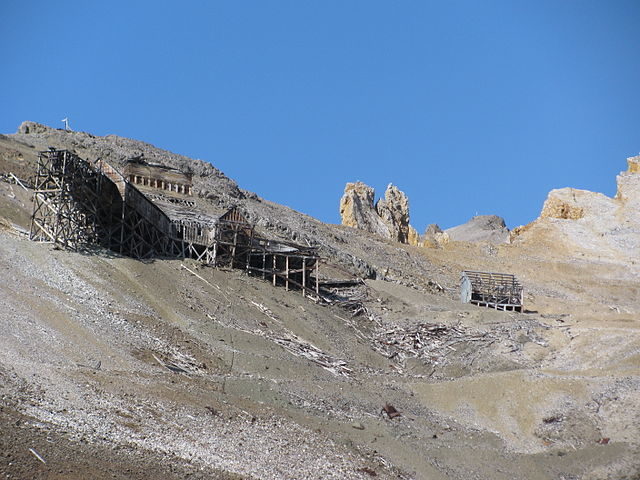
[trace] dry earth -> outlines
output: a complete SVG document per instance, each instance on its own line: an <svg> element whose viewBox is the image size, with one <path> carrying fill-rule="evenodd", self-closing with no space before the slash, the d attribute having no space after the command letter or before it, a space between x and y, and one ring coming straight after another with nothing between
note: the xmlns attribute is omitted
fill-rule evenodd
<svg viewBox="0 0 640 480"><path fill-rule="evenodd" d="M321 305L238 271L217 270L182 260L135 261L98 248L74 253L29 241L21 229L28 229L31 193L8 181L0 182L0 448L0 476L13 479L206 478L621 479L640 479L640 272L636 252L598 256L588 249L578 249L556 233L562 221L537 222L511 244L452 242L439 249L409 247L347 227L328 225L243 191L216 170L193 162L202 203L241 205L268 235L318 242L326 259L325 276L366 276L364 311L355 316L342 307ZM192 161L131 140L44 129L40 132L0 137L0 173L12 172L24 179L31 174L38 150L50 145L70 148L94 158L108 151L114 164L140 152L165 163ZM457 279L463 269L513 272L526 287L526 313L502 313L458 303ZM393 418L381 411L389 403L402 414Z"/></svg>

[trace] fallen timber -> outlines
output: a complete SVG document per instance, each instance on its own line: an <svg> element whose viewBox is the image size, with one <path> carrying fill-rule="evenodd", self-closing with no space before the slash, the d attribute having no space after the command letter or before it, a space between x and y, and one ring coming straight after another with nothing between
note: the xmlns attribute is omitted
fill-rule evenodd
<svg viewBox="0 0 640 480"><path fill-rule="evenodd" d="M460 324L452 325L437 323L422 322L409 327L396 327L388 328L380 327L373 347L388 358L398 362L398 368L401 372L406 366L405 362L409 358L421 359L434 367L446 365L448 355L465 349L465 346L476 342L478 349L487 347L497 340L495 336L485 331L472 331Z"/></svg>

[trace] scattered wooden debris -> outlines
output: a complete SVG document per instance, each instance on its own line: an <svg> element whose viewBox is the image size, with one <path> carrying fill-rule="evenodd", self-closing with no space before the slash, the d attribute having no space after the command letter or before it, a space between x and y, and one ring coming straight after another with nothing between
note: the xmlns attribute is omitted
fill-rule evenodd
<svg viewBox="0 0 640 480"><path fill-rule="evenodd" d="M161 365L166 368L175 373L181 373L188 374L188 371L172 362L166 362L157 357L156 355L152 353L153 358Z"/></svg>
<svg viewBox="0 0 640 480"><path fill-rule="evenodd" d="M429 279L427 283L427 286L432 290L442 293L446 291L446 289L440 285L441 284L436 281L431 279Z"/></svg>
<svg viewBox="0 0 640 480"><path fill-rule="evenodd" d="M190 273L204 282L209 285L218 289L219 291L219 287L210 283L210 282L183 264L181 264L181 268L182 268L186 270Z"/></svg>
<svg viewBox="0 0 640 480"><path fill-rule="evenodd" d="M331 305L337 305L346 310L350 311L352 316L364 315L368 316L369 312L364 303L369 295L368 286L360 279L356 281L326 281L321 283L324 295L324 301Z"/></svg>
<svg viewBox="0 0 640 480"><path fill-rule="evenodd" d="M29 451L40 461L44 464L48 463L43 459L43 457L42 456L38 454L39 453L32 448L29 448Z"/></svg>
<svg viewBox="0 0 640 480"><path fill-rule="evenodd" d="M286 350L294 355L303 357L321 366L332 373L337 376L351 376L352 370L347 367L347 362L335 358L326 353L292 333L284 334L277 334L264 322L258 322L262 329L247 330L236 325L232 328L253 335L259 335L281 346ZM271 310L261 303L250 301L250 303L272 320L282 325L281 321L275 316Z"/></svg>
<svg viewBox="0 0 640 480"><path fill-rule="evenodd" d="M407 358L420 358L427 359L434 365L442 364L449 353L457 351L454 345L472 342L480 342L488 345L496 340L489 332L471 332L459 325L451 325L428 323L420 323L409 329L398 327L386 329L379 333L373 344L374 349L385 355L388 359L397 358L401 364Z"/></svg>
<svg viewBox="0 0 640 480"><path fill-rule="evenodd" d="M304 357L313 362L321 366L332 373L337 376L349 376L352 370L346 366L347 364L345 361L336 359L325 353L313 345L305 341L294 335L286 337L272 338L272 340L280 345L292 354Z"/></svg>
<svg viewBox="0 0 640 480"><path fill-rule="evenodd" d="M272 320L277 321L279 321L278 320L270 309L264 305L263 304L252 301L251 302L255 307Z"/></svg>
<svg viewBox="0 0 640 480"><path fill-rule="evenodd" d="M23 188L24 190L28 192L29 190L29 188L17 177L11 172L9 172L9 176L14 180L16 184Z"/></svg>
<svg viewBox="0 0 640 480"><path fill-rule="evenodd" d="M377 475L377 473L372 469L368 467L362 467L355 470L359 471L357 472L365 473L370 476L372 477L376 477Z"/></svg>
<svg viewBox="0 0 640 480"><path fill-rule="evenodd" d="M401 416L401 413L392 405L388 403L385 403L385 404L382 408L380 413L386 413L389 419L392 419Z"/></svg>
<svg viewBox="0 0 640 480"><path fill-rule="evenodd" d="M101 366L101 360L98 360L93 366L80 363L76 363L77 366L83 368L87 368L93 370L100 370Z"/></svg>

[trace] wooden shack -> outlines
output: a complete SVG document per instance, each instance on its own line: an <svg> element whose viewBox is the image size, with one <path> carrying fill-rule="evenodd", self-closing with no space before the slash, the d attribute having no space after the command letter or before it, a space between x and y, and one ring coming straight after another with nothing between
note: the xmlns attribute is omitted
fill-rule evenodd
<svg viewBox="0 0 640 480"><path fill-rule="evenodd" d="M192 195L192 174L183 172L175 168L156 163L147 162L139 157L128 159L125 164L123 174L128 181L135 185L168 191L186 195Z"/></svg>
<svg viewBox="0 0 640 480"><path fill-rule="evenodd" d="M471 303L480 306L506 311L516 311L521 312L523 308L523 287L514 275L510 274L472 271L462 271L460 293L462 303Z"/></svg>

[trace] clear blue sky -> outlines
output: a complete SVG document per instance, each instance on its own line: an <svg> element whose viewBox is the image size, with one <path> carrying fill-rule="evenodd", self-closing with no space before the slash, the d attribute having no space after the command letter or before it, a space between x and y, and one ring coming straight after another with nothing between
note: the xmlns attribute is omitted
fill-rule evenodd
<svg viewBox="0 0 640 480"><path fill-rule="evenodd" d="M62 128L61 118L70 117L71 127L98 135L114 134L139 139L182 154L209 161L245 188L328 222L339 223L338 204L346 182L360 180L376 188L380 196L390 181L409 195L412 224L420 231L433 221L445 228L467 221L474 213L502 215L511 228L536 218L549 189L568 186L615 194L615 175L626 168L625 158L640 152L640 1L571 1L422 1L330 0L170 2L162 1L46 1L3 1L1 7L0 133L11 133L26 119Z"/></svg>

